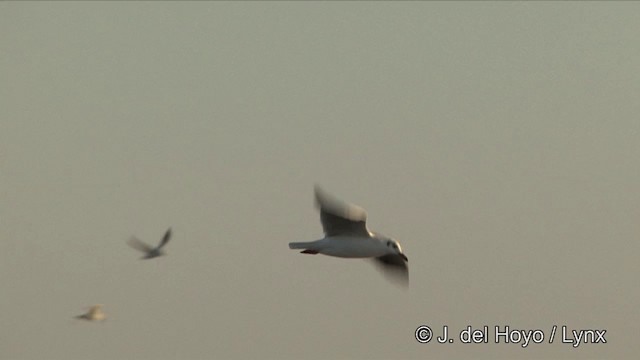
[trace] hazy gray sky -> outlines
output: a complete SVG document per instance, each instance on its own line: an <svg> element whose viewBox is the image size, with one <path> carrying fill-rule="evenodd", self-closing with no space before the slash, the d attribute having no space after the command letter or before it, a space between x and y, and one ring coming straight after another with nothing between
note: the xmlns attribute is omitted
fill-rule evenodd
<svg viewBox="0 0 640 360"><path fill-rule="evenodd" d="M638 342L640 199L640 3L410 2L295 3L165 2L2 2L0 6L0 359L383 359L469 358L506 359L634 358L640 350ZM408 292L388 281L367 261L303 255L288 249L287 242L319 239L323 233L312 199L315 182L337 197L363 206L369 213L369 227L399 240L409 258L411 283ZM447 324L454 339L467 325L490 328L489 344L419 344L413 336L417 327L424 324L439 332ZM606 344L572 345L546 341L554 324L572 329L606 329ZM125 242L132 234L155 244L170 225L175 233L165 257L144 262ZM545 344L493 344L493 326L544 331ZM71 318L99 302L110 317L105 323L77 323Z"/></svg>

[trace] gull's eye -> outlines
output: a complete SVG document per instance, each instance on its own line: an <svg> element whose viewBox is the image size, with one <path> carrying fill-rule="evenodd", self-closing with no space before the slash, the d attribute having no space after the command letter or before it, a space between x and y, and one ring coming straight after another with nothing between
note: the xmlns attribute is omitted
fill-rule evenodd
<svg viewBox="0 0 640 360"><path fill-rule="evenodd" d="M397 245L395 243L393 246L394 249L398 249Z"/></svg>

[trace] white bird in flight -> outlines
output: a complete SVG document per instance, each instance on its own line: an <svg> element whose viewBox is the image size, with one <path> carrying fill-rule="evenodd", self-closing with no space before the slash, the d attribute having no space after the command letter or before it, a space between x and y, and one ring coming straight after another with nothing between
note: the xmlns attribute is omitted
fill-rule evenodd
<svg viewBox="0 0 640 360"><path fill-rule="evenodd" d="M321 254L345 258L373 258L384 274L408 286L408 259L404 253L398 241L380 234L368 230L366 224L367 215L365 210L358 206L341 201L328 195L316 184L315 189L315 202L320 211L320 218L325 235L324 239L308 242L289 242L290 249L305 249L300 253L309 254Z"/></svg>
<svg viewBox="0 0 640 360"><path fill-rule="evenodd" d="M106 315L102 310L102 304L97 304L89 308L87 313L81 315L75 316L75 318L90 321L103 321L106 319Z"/></svg>
<svg viewBox="0 0 640 360"><path fill-rule="evenodd" d="M152 247L141 241L135 237L132 237L127 243L132 247L146 254L140 259L150 259L161 256L165 255L165 252L161 250L168 242L170 238L172 233L170 227L164 235L164 236L158 246Z"/></svg>

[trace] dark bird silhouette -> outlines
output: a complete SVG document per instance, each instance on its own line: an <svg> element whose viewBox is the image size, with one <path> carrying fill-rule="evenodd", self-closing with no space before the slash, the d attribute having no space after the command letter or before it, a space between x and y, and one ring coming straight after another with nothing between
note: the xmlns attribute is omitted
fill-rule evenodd
<svg viewBox="0 0 640 360"><path fill-rule="evenodd" d="M166 255L166 254L162 249L168 242L172 235L171 228L169 228L164 235L164 236L158 246L152 247L141 241L135 237L132 237L128 242L129 245L135 249L146 254L140 259L150 259L161 256Z"/></svg>

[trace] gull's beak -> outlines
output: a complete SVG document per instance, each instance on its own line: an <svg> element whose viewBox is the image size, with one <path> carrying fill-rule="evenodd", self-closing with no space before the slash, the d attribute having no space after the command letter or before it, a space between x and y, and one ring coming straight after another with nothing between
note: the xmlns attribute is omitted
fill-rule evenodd
<svg viewBox="0 0 640 360"><path fill-rule="evenodd" d="M408 259L406 255L402 253L398 254L407 262L408 262Z"/></svg>

